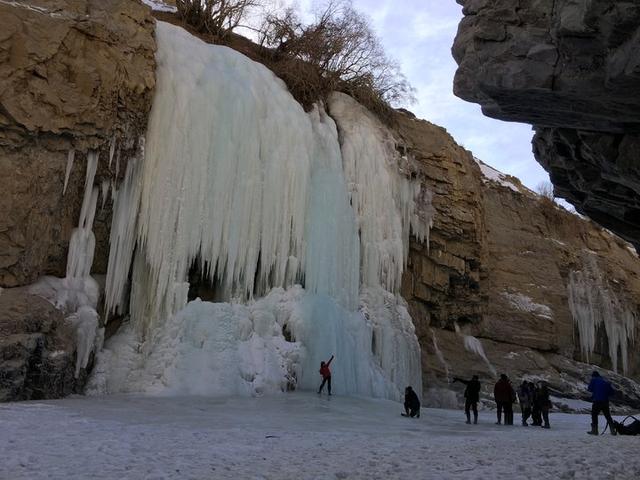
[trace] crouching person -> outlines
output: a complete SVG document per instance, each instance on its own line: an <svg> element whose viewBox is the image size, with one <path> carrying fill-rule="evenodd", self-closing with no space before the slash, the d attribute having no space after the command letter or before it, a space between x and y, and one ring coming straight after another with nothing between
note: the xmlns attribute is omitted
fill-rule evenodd
<svg viewBox="0 0 640 480"><path fill-rule="evenodd" d="M411 418L415 417L420 418L420 408L421 404L417 395L410 385L405 390L405 395L404 404L405 412L402 416L412 417Z"/></svg>

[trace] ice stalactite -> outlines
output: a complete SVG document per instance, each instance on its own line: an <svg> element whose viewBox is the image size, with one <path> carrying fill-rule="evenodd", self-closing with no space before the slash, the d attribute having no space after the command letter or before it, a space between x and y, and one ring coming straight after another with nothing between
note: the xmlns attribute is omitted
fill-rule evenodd
<svg viewBox="0 0 640 480"><path fill-rule="evenodd" d="M462 339L464 347L466 350L477 355L483 360L494 377L497 377L497 372L495 368L489 360L485 353L484 349L480 340L473 336L465 334L460 328L456 322L455 327L456 334Z"/></svg>
<svg viewBox="0 0 640 480"><path fill-rule="evenodd" d="M390 221L391 227L380 226L391 239L376 246L379 257L393 258L361 292L362 218L370 219L381 212L371 196L360 200L359 211L352 208L353 197L335 122L319 106L307 114L271 71L228 48L204 44L178 27L157 22L157 84L143 155L128 164L125 180L115 198L105 304L109 312L124 312L128 296L131 323L107 344L100 356L91 389L97 392L145 391L220 394L258 394L286 389L287 385L316 389L319 362L334 353L340 374L334 376L334 388L342 392L398 398L405 385L421 386L420 351L411 319L402 298L381 288L379 278L394 266L392 284L397 288L405 254L402 234L392 234L393 227L407 233L416 211L396 204L378 222ZM226 303L188 302L189 271L195 268ZM414 199L416 184L396 191L398 198ZM371 183L388 186L391 180L380 182L372 171ZM380 145L377 130L367 135ZM390 165L377 172L389 177ZM352 168L368 168L370 164L360 163ZM200 388L204 376L210 384Z"/></svg>
<svg viewBox="0 0 640 480"><path fill-rule="evenodd" d="M109 168L111 167L114 156L115 150L116 152L117 141L116 137L114 134L110 143L108 164Z"/></svg>
<svg viewBox="0 0 640 480"><path fill-rule="evenodd" d="M110 181L106 179L104 179L101 183L100 187L101 209L105 209L104 208L108 199L110 187Z"/></svg>
<svg viewBox="0 0 640 480"><path fill-rule="evenodd" d="M75 156L75 151L74 149L70 149L67 156L67 162L66 166L64 183L63 188L63 196L66 192L66 191L71 172L73 167Z"/></svg>
<svg viewBox="0 0 640 480"><path fill-rule="evenodd" d="M111 192L114 199L112 224L110 234L110 246L109 257L105 288L105 303L107 317L114 313L122 313L127 299L126 289L136 241L137 231L137 219L140 201L141 183L140 173L143 161L145 140L142 136L139 141L136 155L128 161L124 179L118 191Z"/></svg>
<svg viewBox="0 0 640 480"><path fill-rule="evenodd" d="M635 339L636 314L632 303L627 301L615 292L598 267L597 260L592 253L584 253L582 269L571 271L569 276L568 293L569 307L578 330L578 335L582 354L588 363L596 347L596 335L599 327L604 326L607 337L609 355L613 370L617 372L620 359L624 375L628 370L628 349Z"/></svg>
<svg viewBox="0 0 640 480"><path fill-rule="evenodd" d="M29 288L31 293L44 297L65 313L67 320L71 322L75 329L77 346L75 375L78 376L81 368L86 368L91 351L101 347L101 330L98 324L97 304L99 299L99 285L90 275L95 249L95 237L92 230L98 198L98 187L93 186L98 163L98 152L90 151L87 155L85 186L78 227L73 230L69 243L65 278L45 276ZM68 165L72 165L74 155L70 153Z"/></svg>
<svg viewBox="0 0 640 480"><path fill-rule="evenodd" d="M450 367L445 358L442 352L439 347L435 331L431 328L432 340L434 350L436 357L441 364L445 370L445 374L448 382L450 380Z"/></svg>
<svg viewBox="0 0 640 480"><path fill-rule="evenodd" d="M425 210L421 216L416 202L421 192L419 180L409 178L410 172L402 172L404 159L396 151L394 139L388 130L371 113L349 96L335 92L329 99L329 110L339 127L344 169L352 204L358 217L361 246L361 284L371 286L382 285L387 291L396 292L400 289L402 273L407 260L410 232L428 244L429 232L432 222L432 210Z"/></svg>

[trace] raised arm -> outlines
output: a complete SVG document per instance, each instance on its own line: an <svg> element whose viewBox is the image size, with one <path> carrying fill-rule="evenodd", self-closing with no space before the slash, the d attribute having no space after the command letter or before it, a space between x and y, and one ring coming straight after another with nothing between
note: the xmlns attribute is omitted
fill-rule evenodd
<svg viewBox="0 0 640 480"><path fill-rule="evenodd" d="M330 359L327 361L326 365L329 366L334 358L333 354Z"/></svg>

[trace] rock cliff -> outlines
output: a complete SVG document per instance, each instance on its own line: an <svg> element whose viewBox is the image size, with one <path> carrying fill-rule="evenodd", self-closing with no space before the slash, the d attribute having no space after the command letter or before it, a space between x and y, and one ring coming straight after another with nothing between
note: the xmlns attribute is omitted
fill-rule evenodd
<svg viewBox="0 0 640 480"><path fill-rule="evenodd" d="M558 196L565 198L579 211L638 246L640 242L640 165L636 156L640 140L640 53L640 5L634 1L588 0L551 0L516 2L505 0L459 0L464 14L453 49L454 56L459 65L454 84L454 92L463 99L480 104L486 115L496 118L533 124L536 132L533 142L535 157L549 173Z"/></svg>
<svg viewBox="0 0 640 480"><path fill-rule="evenodd" d="M0 203L0 287L18 287L32 283L45 274L64 277L71 231L78 223L83 195L86 157L89 152L98 152L100 158L95 182L105 200L115 191L124 173L128 156L138 148L138 139L145 129L155 80L154 22L147 7L128 0L66 0L38 1L27 2L0 2L0 187L4 199ZM74 333L60 313L41 300L24 293L19 294L6 289L0 296L1 360L0 397L22 399L65 395L80 385L67 370L74 357ZM94 225L96 239L95 274L106 273L112 201L102 201ZM41 373L47 372L47 386L43 375L35 379L34 365L40 365Z"/></svg>
<svg viewBox="0 0 640 480"><path fill-rule="evenodd" d="M442 129L426 122L405 116L399 119L397 133L422 168L419 174L427 187L434 192L433 205L436 210L430 248L416 243L412 245L402 293L409 303L423 351L424 384L428 387L449 387L453 376L467 377L476 373L490 383L495 373L505 372L517 380L525 376L547 380L558 395L585 398L584 383L591 371L590 363L623 373L622 351L627 357L626 375L640 380L640 357L631 346L640 332L640 323L635 315L640 301L640 262L632 246L597 225L566 210L526 189L517 179L504 175L479 161L461 147ZM590 288L608 292L606 299L593 298L593 304L603 301L624 305L612 315L620 322L608 327L603 323L582 328L578 318L594 319L571 303L573 296L578 302L575 281L577 272L591 272ZM611 373L623 392L619 402L640 406L640 390L622 376ZM622 309L632 314L634 323L621 344L612 344L626 317ZM472 336L483 346L486 362L468 342ZM592 350L582 348L592 331L594 338Z"/></svg>

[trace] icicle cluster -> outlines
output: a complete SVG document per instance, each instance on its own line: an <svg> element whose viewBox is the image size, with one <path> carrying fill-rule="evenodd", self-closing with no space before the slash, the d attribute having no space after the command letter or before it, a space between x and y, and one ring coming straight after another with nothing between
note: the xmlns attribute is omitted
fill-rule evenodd
<svg viewBox="0 0 640 480"><path fill-rule="evenodd" d="M196 369L193 351L201 334L211 356L221 348L231 356L220 362L235 362L242 352L257 360L235 376L241 383L231 388L236 394L252 388L256 394L282 386L283 371L274 367L275 376L260 373L260 365L282 365L299 386L315 388L319 361L335 352L345 379L337 384L346 392L397 397L406 384L420 385L420 350L404 301L397 296L411 228L421 239L428 236L429 221L419 217L415 205L420 185L401 176L387 146L391 135L363 113L357 103L337 98L344 114L338 117L340 131L347 132L352 121L366 121L366 128L339 141L337 124L319 107L307 114L272 72L231 49L204 44L180 28L157 22L157 86L143 153L128 164L124 183L115 196L110 255L106 286L106 305L108 312L122 312L128 297L132 326L101 355L98 391L154 390L158 385L149 379L162 378L162 388L170 389L181 383L170 373L158 374L157 361L179 371L222 368L203 358ZM248 305L187 303L188 275L194 263L227 300L248 301ZM270 292L304 282L305 290L287 303L267 301ZM136 379L122 377L130 359L141 352L146 358L136 360ZM282 330L285 326L295 338L286 343ZM294 361L289 343L295 343L300 358ZM357 148L368 149L367 140L378 146L362 155ZM371 287L360 295L360 283ZM361 145L350 138L360 135ZM195 393L197 389L192 383L187 389ZM220 340L206 342L218 334ZM362 160L371 153L374 160Z"/></svg>
<svg viewBox="0 0 640 480"><path fill-rule="evenodd" d="M596 258L592 254L586 253L583 257L583 268L579 271L572 271L569 276L568 293L569 307L578 330L579 341L582 354L588 363L595 348L597 331L599 327L603 325L607 336L609 355L614 372L618 370L620 358L624 375L628 372L628 348L634 342L635 336L636 314L631 308L631 304L618 296L610 286L598 266Z"/></svg>
<svg viewBox="0 0 640 480"><path fill-rule="evenodd" d="M31 293L44 297L65 313L76 331L76 360L75 377L79 375L81 369L87 366L90 353L95 349L101 348L101 330L98 323L97 305L99 297L99 286L90 275L95 249L95 237L92 230L98 198L98 187L94 186L94 182L98 163L98 152L90 151L87 155L87 160L84 192L78 227L73 230L70 240L67 260L66 277L62 279L48 276L41 279L29 288ZM69 153L63 193L66 188L74 161L75 153L72 149Z"/></svg>
<svg viewBox="0 0 640 480"><path fill-rule="evenodd" d="M387 291L398 292L408 253L409 238L411 230L417 238L428 243L429 230L432 222L431 218L420 218L416 204L420 191L420 182L416 179L410 179L400 173L402 160L395 147L396 143L390 133L371 113L352 98L342 93L333 93L329 101L330 114L335 118L340 132L344 168L352 204L358 217L361 247L361 284L373 286L382 285Z"/></svg>

